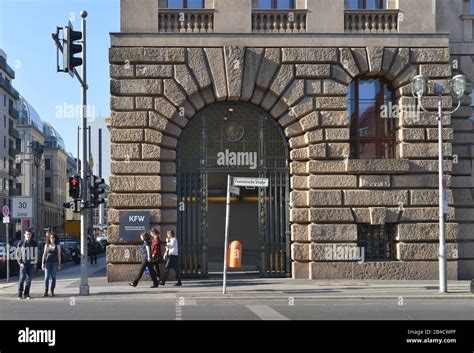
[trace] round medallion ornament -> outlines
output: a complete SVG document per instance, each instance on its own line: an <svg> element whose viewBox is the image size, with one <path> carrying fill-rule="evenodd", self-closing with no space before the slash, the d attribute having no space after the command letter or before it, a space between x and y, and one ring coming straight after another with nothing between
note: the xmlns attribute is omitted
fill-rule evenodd
<svg viewBox="0 0 474 353"><path fill-rule="evenodd" d="M245 134L245 130L244 126L241 122L233 120L231 121L227 121L224 123L223 132L223 136L226 141L231 142L238 142L243 138Z"/></svg>

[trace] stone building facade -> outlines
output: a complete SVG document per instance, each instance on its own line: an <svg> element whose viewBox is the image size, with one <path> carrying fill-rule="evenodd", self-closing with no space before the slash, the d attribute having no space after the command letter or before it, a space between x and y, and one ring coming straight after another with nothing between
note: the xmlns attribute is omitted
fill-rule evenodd
<svg viewBox="0 0 474 353"><path fill-rule="evenodd" d="M357 16L378 14L376 9L344 10L344 1L296 1L294 14L302 16L297 25L286 23L282 10L266 10L281 26L272 27L273 20L258 28L256 15L265 15L265 10L256 10L251 1L204 1L205 9L200 11L184 9L174 13L184 14L189 25L170 25L172 10L160 8L166 2L144 1L139 8L130 0L122 2L122 33L112 34L110 54L111 96L111 147L112 157L109 204L108 278L112 282L129 280L141 261L137 243L122 242L119 230L119 212L123 210L142 210L150 212L152 224L163 231L169 228L177 229L182 245L182 262L186 261L188 248L180 207L183 200L179 169L181 165L179 147L187 128L218 104L229 104L229 112L244 104L274 119L287 142L289 186L280 206L281 217L288 216L287 231L283 223L281 229L287 248L278 248L290 265L282 272L295 278L328 279L435 279L438 275L438 183L437 117L423 113L409 114L417 100L412 96L410 82L416 74L424 74L430 78L430 91L423 104L430 110L437 110L437 98L433 93L434 80L447 80L462 70L452 63L449 34L437 33L435 15L430 14L432 1L401 2L388 2L377 18L385 25L362 30L363 26L347 24L358 20ZM470 100L466 97L456 118L447 115L443 120L444 152L449 204L446 227L449 279L466 279L474 276L474 211L472 197L472 128ZM390 89L390 108L397 105L405 114L388 117L384 127L393 123L393 154L375 158L358 158L354 152L354 133L365 136L354 124L353 94L363 92L365 81L385 83ZM441 101L444 109L452 109L453 99L448 91ZM207 185L201 183L198 197L207 205ZM271 193L258 195L259 204L278 197ZM197 273L201 275L206 257L197 256ZM269 255L271 267L280 260L262 249L261 258ZM453 150L457 138L463 140L456 154ZM205 227L201 226L198 236L206 237ZM363 248L365 259L355 256ZM417 16L427 16L422 24ZM241 21L233 20L237 12Z"/></svg>

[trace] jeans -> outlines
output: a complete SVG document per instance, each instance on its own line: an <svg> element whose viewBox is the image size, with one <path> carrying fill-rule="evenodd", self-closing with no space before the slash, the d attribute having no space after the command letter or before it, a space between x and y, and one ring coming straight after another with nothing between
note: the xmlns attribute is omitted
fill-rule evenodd
<svg viewBox="0 0 474 353"><path fill-rule="evenodd" d="M33 270L34 266L31 264L27 265L25 265L21 268L20 269L19 278L19 282L18 291L19 295L29 295L30 287L31 287L32 275ZM26 279L26 286L24 286L25 282Z"/></svg>
<svg viewBox="0 0 474 353"><path fill-rule="evenodd" d="M158 282L157 275L154 268L153 263L154 262L149 262L145 260L144 260L141 265L140 271L139 272L133 282L134 285L136 286L140 280L145 270L145 268L148 268L152 280L154 285L158 285Z"/></svg>
<svg viewBox="0 0 474 353"><path fill-rule="evenodd" d="M53 263L45 263L45 280L44 278L45 289L47 292L49 285L49 280L51 277L51 288L52 292L55 288L56 284L56 274L58 265L57 261Z"/></svg>

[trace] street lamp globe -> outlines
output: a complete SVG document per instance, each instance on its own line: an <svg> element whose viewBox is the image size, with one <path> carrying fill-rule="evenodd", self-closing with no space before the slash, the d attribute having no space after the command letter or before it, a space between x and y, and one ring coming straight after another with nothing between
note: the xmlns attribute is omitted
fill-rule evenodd
<svg viewBox="0 0 474 353"><path fill-rule="evenodd" d="M465 94L467 86L467 81L465 76L463 75L456 75L451 81L451 93L453 97L459 100Z"/></svg>
<svg viewBox="0 0 474 353"><path fill-rule="evenodd" d="M427 82L427 77L423 75L418 75L413 78L412 83L412 91L413 95L417 97L421 97L426 94L428 85Z"/></svg>

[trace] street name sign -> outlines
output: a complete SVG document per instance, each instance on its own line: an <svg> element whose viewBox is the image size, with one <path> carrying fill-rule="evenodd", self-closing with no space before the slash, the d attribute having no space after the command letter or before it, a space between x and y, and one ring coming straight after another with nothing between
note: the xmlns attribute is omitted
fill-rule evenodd
<svg viewBox="0 0 474 353"><path fill-rule="evenodd" d="M252 178L238 177L234 177L232 181L232 185L234 186L243 187L268 187L269 183L269 182L268 178Z"/></svg>

